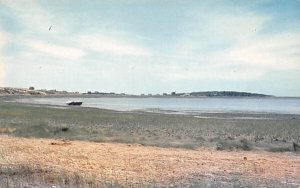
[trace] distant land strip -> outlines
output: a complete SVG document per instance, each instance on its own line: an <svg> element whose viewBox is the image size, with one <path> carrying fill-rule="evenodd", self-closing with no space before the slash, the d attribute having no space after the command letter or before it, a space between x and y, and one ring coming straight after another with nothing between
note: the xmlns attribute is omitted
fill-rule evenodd
<svg viewBox="0 0 300 188"><path fill-rule="evenodd" d="M24 88L2 87L0 87L0 95L89 95L110 96L131 96L152 97L163 97L167 96L180 97L273 97L272 95L268 95L255 93L244 92L232 91L205 91L197 92L177 93L175 92L159 94L145 94L135 95L122 93L106 92L99 92L97 91L93 92L89 91L85 93L76 92L60 91L59 91L55 89L50 90L44 89L35 89L34 87Z"/></svg>

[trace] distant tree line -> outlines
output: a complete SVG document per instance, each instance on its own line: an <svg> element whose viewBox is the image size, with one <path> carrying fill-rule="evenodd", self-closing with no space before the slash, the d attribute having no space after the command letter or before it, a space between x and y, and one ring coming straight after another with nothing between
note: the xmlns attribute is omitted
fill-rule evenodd
<svg viewBox="0 0 300 188"><path fill-rule="evenodd" d="M189 94L192 96L200 96L217 97L264 97L268 96L268 95L253 93L244 92L228 91L210 91L206 92L193 92Z"/></svg>
<svg viewBox="0 0 300 188"><path fill-rule="evenodd" d="M188 93L189 96L206 97L269 97L270 95L259 94L255 93L242 92L232 91L205 91L203 92L194 92ZM176 96L180 96L187 95L187 93L178 93L172 92L172 94L170 95Z"/></svg>

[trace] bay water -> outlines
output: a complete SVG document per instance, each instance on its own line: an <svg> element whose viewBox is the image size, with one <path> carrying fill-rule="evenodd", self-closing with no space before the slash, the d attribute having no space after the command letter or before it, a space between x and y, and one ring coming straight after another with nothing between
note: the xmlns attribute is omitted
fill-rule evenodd
<svg viewBox="0 0 300 188"><path fill-rule="evenodd" d="M209 98L205 98L163 97L98 97L94 98L86 97L78 97L74 98L62 97L45 97L41 98L29 98L19 99L19 102L28 102L38 104L45 104L65 106L67 101L83 101L82 107L90 107L122 111L144 111L159 112L180 113L184 114L211 113L268 113L291 114L300 114L300 98L285 98L275 97L249 98L231 97Z"/></svg>

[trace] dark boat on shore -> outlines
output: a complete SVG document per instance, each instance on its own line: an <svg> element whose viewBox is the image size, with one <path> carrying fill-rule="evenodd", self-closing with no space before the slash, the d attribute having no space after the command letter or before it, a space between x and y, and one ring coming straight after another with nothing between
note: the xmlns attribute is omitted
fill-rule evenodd
<svg viewBox="0 0 300 188"><path fill-rule="evenodd" d="M83 102L77 101L72 101L65 103L68 105L76 105L78 106L82 105Z"/></svg>

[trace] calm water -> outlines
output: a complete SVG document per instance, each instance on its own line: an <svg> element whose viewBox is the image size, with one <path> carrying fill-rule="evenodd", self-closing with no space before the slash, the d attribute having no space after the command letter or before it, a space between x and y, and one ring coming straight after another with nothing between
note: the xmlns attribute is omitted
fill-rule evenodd
<svg viewBox="0 0 300 188"><path fill-rule="evenodd" d="M71 100L78 100L83 101L83 107L92 107L124 111L140 110L147 111L174 111L178 113L188 113L211 112L215 113L222 112L235 112L258 113L270 113L293 114L300 114L300 98L36 98L30 99L19 99L23 102L30 102L42 104L66 105L66 101Z"/></svg>

